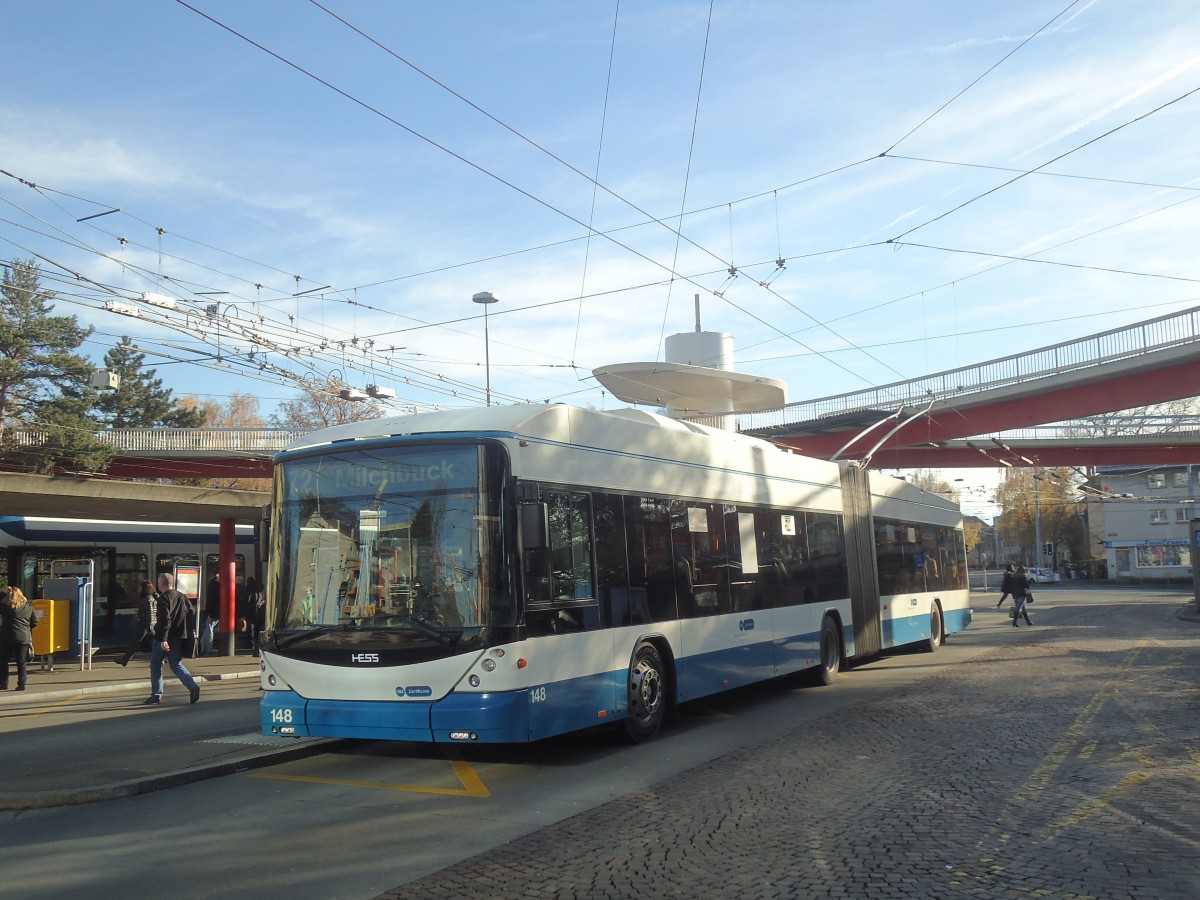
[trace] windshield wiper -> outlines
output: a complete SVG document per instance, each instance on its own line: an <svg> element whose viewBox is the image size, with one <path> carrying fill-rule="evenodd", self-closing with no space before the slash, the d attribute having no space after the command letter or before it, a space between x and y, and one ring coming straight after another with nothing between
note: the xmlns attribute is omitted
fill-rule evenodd
<svg viewBox="0 0 1200 900"><path fill-rule="evenodd" d="M303 632L281 639L275 638L275 646L280 649L317 637L340 631L349 631L348 625L327 625L325 626L319 626Z"/></svg>
<svg viewBox="0 0 1200 900"><path fill-rule="evenodd" d="M443 631L431 625L421 616L414 614L409 614L400 621L401 626L410 626L421 633L436 640L446 646L452 648L456 645L463 632L449 632Z"/></svg>

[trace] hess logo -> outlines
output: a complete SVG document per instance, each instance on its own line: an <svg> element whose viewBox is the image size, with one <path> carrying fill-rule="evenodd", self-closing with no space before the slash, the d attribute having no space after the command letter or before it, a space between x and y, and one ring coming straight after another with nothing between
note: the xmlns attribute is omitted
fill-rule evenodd
<svg viewBox="0 0 1200 900"><path fill-rule="evenodd" d="M378 663L380 658L378 653L352 653L350 658L352 662L359 663Z"/></svg>

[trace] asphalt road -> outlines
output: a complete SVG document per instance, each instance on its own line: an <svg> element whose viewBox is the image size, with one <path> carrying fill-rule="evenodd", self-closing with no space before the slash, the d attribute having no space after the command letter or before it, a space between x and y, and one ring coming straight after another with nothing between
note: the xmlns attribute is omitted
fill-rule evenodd
<svg viewBox="0 0 1200 900"><path fill-rule="evenodd" d="M843 674L831 688L806 688L785 680L690 705L658 741L629 747L612 732L592 732L525 747L442 749L410 744L347 743L317 756L154 794L79 807L0 814L3 883L23 898L83 896L317 898L516 896L527 897L906 897L996 896L1193 897L1200 894L1194 859L1200 838L1195 800L1200 756L1196 710L1200 625L1176 618L1183 594L1044 590L1034 610L1035 628L1017 630L981 596L976 624L935 654L897 653ZM154 717L116 714L99 764L123 767L120 732L136 747ZM245 685L204 695L211 723L197 722L197 741L243 712Z"/></svg>

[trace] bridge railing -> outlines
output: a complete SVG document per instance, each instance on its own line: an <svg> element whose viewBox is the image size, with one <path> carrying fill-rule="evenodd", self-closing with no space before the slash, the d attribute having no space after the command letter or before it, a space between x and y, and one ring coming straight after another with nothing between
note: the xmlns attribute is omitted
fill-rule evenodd
<svg viewBox="0 0 1200 900"><path fill-rule="evenodd" d="M138 428L134 429L115 429L96 432L96 439L127 452L149 452L166 453L193 452L271 455L308 432L304 430L278 429L199 429L173 428ZM39 446L45 442L46 433L38 429L8 429L5 438L20 446Z"/></svg>
<svg viewBox="0 0 1200 900"><path fill-rule="evenodd" d="M775 410L742 414L737 417L740 428L745 431L820 421L831 417L870 410L893 410L903 403L915 410L934 398L948 399L1096 366L1200 341L1200 306L1187 310L1055 345L942 372L916 379L790 404Z"/></svg>

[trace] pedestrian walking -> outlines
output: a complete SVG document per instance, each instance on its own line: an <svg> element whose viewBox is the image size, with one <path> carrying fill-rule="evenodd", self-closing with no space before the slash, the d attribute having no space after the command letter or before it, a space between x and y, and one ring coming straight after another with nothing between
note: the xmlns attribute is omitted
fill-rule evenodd
<svg viewBox="0 0 1200 900"><path fill-rule="evenodd" d="M1014 566L1010 562L1006 567L1005 571L1002 577L1001 585L1002 595L997 604L998 609L1012 593L1012 583L1014 572Z"/></svg>
<svg viewBox="0 0 1200 900"><path fill-rule="evenodd" d="M32 658L32 630L38 623L38 615L19 587L11 586L4 589L4 595L0 602L0 690L8 690L10 660L15 659L17 666L17 691L26 691L28 661Z"/></svg>
<svg viewBox="0 0 1200 900"><path fill-rule="evenodd" d="M1029 596L1029 584L1026 567L1021 566L1013 575L1011 590L1015 605L1012 626L1019 627L1019 620L1023 617L1028 625L1034 625L1028 614L1026 607Z"/></svg>
<svg viewBox="0 0 1200 900"><path fill-rule="evenodd" d="M163 693L162 666L165 658L172 672L188 690L191 704L197 703L200 695L199 687L191 674L182 663L182 650L190 629L189 622L195 618L188 598L174 588L174 576L162 572L158 577L158 589L155 631L155 641L152 647L151 664L151 695L143 702L148 705L160 704Z"/></svg>
<svg viewBox="0 0 1200 900"><path fill-rule="evenodd" d="M215 636L215 632L218 626L221 612L220 576L216 574L210 580L206 588L204 599L204 619L202 627L199 652L201 656L207 656L213 654Z"/></svg>
<svg viewBox="0 0 1200 900"><path fill-rule="evenodd" d="M265 593L255 577L249 576L246 580L246 597L244 615L247 625L248 635L254 655L258 655L260 640L260 632L265 622Z"/></svg>
<svg viewBox="0 0 1200 900"><path fill-rule="evenodd" d="M137 614L137 625L135 629L135 635L125 653L118 661L120 665L127 666L134 654L142 649L144 643L149 647L148 641L153 641L155 634L157 598L154 583L148 580L143 580L139 587L139 592Z"/></svg>

